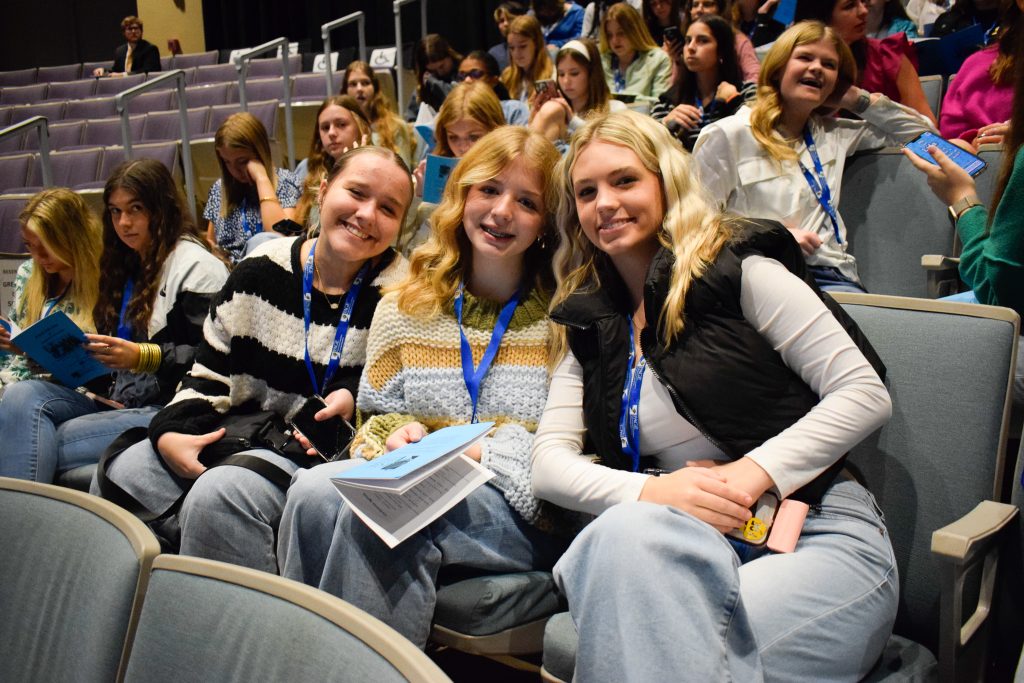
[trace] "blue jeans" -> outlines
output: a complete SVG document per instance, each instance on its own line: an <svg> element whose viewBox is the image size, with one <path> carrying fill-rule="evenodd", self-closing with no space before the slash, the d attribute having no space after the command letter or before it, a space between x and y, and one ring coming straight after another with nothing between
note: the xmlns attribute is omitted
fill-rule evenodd
<svg viewBox="0 0 1024 683"><path fill-rule="evenodd" d="M128 448L109 464L106 476L142 505L148 511L143 517L168 544L179 549L181 554L207 558L276 573L275 538L285 498L284 492L260 474L244 468L228 465L210 468L194 480L182 479L171 472L147 439ZM269 461L286 472L293 472L298 467L287 458L268 450L256 449L247 454ZM181 507L175 514L166 514L183 495ZM93 493L99 493L94 479Z"/></svg>
<svg viewBox="0 0 1024 683"><path fill-rule="evenodd" d="M897 612L898 578L894 556L882 519L871 495L854 481L839 481L825 494L820 511L809 512L796 551L783 555L760 550L743 564L725 537L707 524L676 508L640 502L621 504L607 510L581 532L555 568L555 579L565 594L579 635L574 679L582 681L663 681L669 671L675 681L733 680L738 681L859 680L872 668L888 639Z"/></svg>
<svg viewBox="0 0 1024 683"><path fill-rule="evenodd" d="M74 390L48 381L31 379L14 383L7 387L0 402L0 432L3 436L3 447L0 451L0 475L51 484L58 473L84 465L96 463L106 448L118 435L132 427L148 425L157 407L116 410L100 410L95 402Z"/></svg>
<svg viewBox="0 0 1024 683"><path fill-rule="evenodd" d="M564 548L566 543L527 524L507 503L502 493L490 485L483 485L433 523L391 549L347 507L328 477L360 461L330 463L299 472L293 479L281 523L278 550L282 575L320 588L350 602L388 624L421 648L427 643L435 606L438 575L445 566L483 573L504 573L550 569Z"/></svg>
<svg viewBox="0 0 1024 683"><path fill-rule="evenodd" d="M816 283L822 291L838 291L843 292L866 293L866 289L858 282L851 279L844 275L836 267L822 266L808 266L809 271Z"/></svg>

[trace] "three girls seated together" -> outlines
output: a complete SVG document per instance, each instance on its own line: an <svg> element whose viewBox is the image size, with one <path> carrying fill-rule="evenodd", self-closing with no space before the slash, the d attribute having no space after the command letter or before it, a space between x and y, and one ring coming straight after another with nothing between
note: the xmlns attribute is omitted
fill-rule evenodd
<svg viewBox="0 0 1024 683"><path fill-rule="evenodd" d="M492 82L459 84L441 109L439 150L460 157L420 245L406 258L393 248L417 196L407 145L375 103L375 85L356 68L344 95L323 102L303 177L273 167L264 129L251 115L233 115L216 134L223 173L206 206L207 234L194 224L168 171L155 161L126 161L106 183L102 227L70 191L47 190L28 203L21 222L32 258L20 271L15 316L21 326L61 309L88 331L88 350L112 371L109 382L84 394L50 381L0 333L4 350L0 474L44 481L107 452L91 491L130 503L170 550L278 573L332 593L380 618L421 647L427 643L439 581L450 572L552 571L580 634L575 674L582 680L661 680L666 670L686 679L859 679L874 665L892 629L898 604L898 576L888 534L871 494L844 472L843 455L887 420L892 408L869 344L823 289L862 290L837 211L844 160L856 150L902 142L933 125L915 110L856 87L856 58L837 31L819 22L799 23L781 35L764 59L756 100L729 116L718 115L750 82L709 50L734 37L724 19L702 18L686 31L685 68L678 73L663 115L693 135L691 157L662 121L611 107L597 48L586 39L566 42L553 61L561 90L533 103L534 126L505 126ZM450 425L493 420L495 429L465 453L495 476L431 524L391 549L340 498L329 477ZM314 394L325 401L316 420L342 416L358 427L346 460L322 463L303 435L287 447L252 449L247 465L219 465L202 454L225 436L224 416L265 412L287 420ZM779 553L735 539L765 492L811 505L794 551ZM130 427L143 427L136 442L107 450ZM833 118L837 108L857 112L859 120Z"/></svg>

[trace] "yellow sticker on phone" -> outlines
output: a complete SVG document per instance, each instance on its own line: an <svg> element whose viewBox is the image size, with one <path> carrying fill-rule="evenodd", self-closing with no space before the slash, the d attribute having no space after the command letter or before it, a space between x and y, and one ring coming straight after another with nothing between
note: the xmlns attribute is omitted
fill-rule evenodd
<svg viewBox="0 0 1024 683"><path fill-rule="evenodd" d="M751 517L744 526L743 531L743 538L749 541L754 542L762 540L765 536L767 532L767 527L763 521L756 517Z"/></svg>

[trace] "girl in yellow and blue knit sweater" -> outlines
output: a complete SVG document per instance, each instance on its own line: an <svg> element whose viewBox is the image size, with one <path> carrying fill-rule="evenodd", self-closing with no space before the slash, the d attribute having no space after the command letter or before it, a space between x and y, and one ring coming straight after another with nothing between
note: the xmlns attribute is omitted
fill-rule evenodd
<svg viewBox="0 0 1024 683"><path fill-rule="evenodd" d="M412 255L409 278L381 300L371 325L357 403L361 421L352 449L353 457L369 459L413 441L440 427L480 420L496 421L495 431L465 452L497 475L435 521L391 550L345 505L328 479L349 463L331 463L303 473L292 482L281 524L278 553L283 575L329 591L380 618L418 645L425 645L433 615L438 577L449 565L485 574L550 569L566 542L538 528L539 506L531 491L530 462L534 433L547 398L551 337L546 311L552 286L550 254L552 200L546 193L558 152L545 138L524 128L501 127L478 141L455 169L432 219L432 237Z"/></svg>

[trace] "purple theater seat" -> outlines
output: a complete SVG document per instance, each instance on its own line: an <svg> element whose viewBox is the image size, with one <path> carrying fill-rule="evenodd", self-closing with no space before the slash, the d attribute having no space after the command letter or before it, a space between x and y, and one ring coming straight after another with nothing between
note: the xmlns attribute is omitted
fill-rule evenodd
<svg viewBox="0 0 1024 683"><path fill-rule="evenodd" d="M232 83L215 83L211 84L189 86L185 88L185 93L186 105L190 108L195 107L221 105L228 102L228 96L232 86ZM176 96L172 106L177 107Z"/></svg>
<svg viewBox="0 0 1024 683"><path fill-rule="evenodd" d="M161 64L161 71L168 71L173 69L173 55L166 56L161 56L160 60Z"/></svg>
<svg viewBox="0 0 1024 683"><path fill-rule="evenodd" d="M10 123L11 113L13 108L10 104L6 106L0 106L0 128L6 128Z"/></svg>
<svg viewBox="0 0 1024 683"><path fill-rule="evenodd" d="M83 99L89 98L95 95L97 79L90 78L88 79L72 80L50 83L47 95L48 100L60 100Z"/></svg>
<svg viewBox="0 0 1024 683"><path fill-rule="evenodd" d="M114 97L103 97L83 100L74 100L68 101L64 114L64 118L69 119L95 119L113 116L116 114Z"/></svg>
<svg viewBox="0 0 1024 683"><path fill-rule="evenodd" d="M104 146L118 145L122 144L121 120L120 116L100 119L91 119L87 123L82 140L82 145L93 146L97 145ZM141 138L145 115L140 114L129 116L129 128L132 142Z"/></svg>
<svg viewBox="0 0 1024 683"><path fill-rule="evenodd" d="M15 106L10 108L10 119L9 126L26 120L36 116L43 116L47 118L49 122L54 122L66 118L73 118L71 117L66 117L66 103L62 101L60 102L47 102L36 104Z"/></svg>
<svg viewBox="0 0 1024 683"><path fill-rule="evenodd" d="M98 147L93 148L57 151L50 154L51 171L53 178L53 185L61 187L73 187L79 184L96 180L99 169L103 148ZM31 168L29 186L39 186L43 185L42 174L42 163L38 158Z"/></svg>
<svg viewBox="0 0 1024 683"><path fill-rule="evenodd" d="M197 85L209 83L217 83L237 81L238 76L238 72L233 64L216 64L212 65L200 66L195 68L195 78L194 83Z"/></svg>
<svg viewBox="0 0 1024 683"><path fill-rule="evenodd" d="M82 77L82 63L45 67L39 67L37 75L37 82L41 83L46 82L50 83L76 80Z"/></svg>
<svg viewBox="0 0 1024 683"><path fill-rule="evenodd" d="M37 83L37 75L38 69L35 67L25 69L8 71L0 71L0 87L4 88L28 85Z"/></svg>
<svg viewBox="0 0 1024 683"><path fill-rule="evenodd" d="M240 107L237 103L228 103L230 104L219 105L210 107L209 117L206 124L206 133L213 135L222 123L232 114L242 111Z"/></svg>
<svg viewBox="0 0 1024 683"><path fill-rule="evenodd" d="M112 59L106 59L108 60L83 62L82 67L82 77L91 77L96 68L101 68L108 71L112 66Z"/></svg>
<svg viewBox="0 0 1024 683"><path fill-rule="evenodd" d="M127 108L130 114L143 114L154 111L165 111L170 109L175 106L175 98L172 90L157 89L156 91L149 92L145 92L131 99L127 104Z"/></svg>
<svg viewBox="0 0 1024 683"><path fill-rule="evenodd" d="M5 104L32 104L40 102L47 98L48 83L38 83L22 86L6 87L0 88L0 103Z"/></svg>
<svg viewBox="0 0 1024 683"><path fill-rule="evenodd" d="M278 109L278 99L265 101L253 102L248 102L248 111L262 122L270 139L275 139L277 113ZM228 104L210 108L210 118L207 123L207 133L214 134L219 126L231 115L242 110L238 104Z"/></svg>
<svg viewBox="0 0 1024 683"><path fill-rule="evenodd" d="M86 127L86 121L71 121L57 122L48 126L51 151L59 150L68 147L81 146L84 131ZM27 135L24 145L25 150L38 151L38 135Z"/></svg>
<svg viewBox="0 0 1024 683"><path fill-rule="evenodd" d="M312 100L321 101L326 97L324 73L301 73L293 76L292 96L293 100L301 100L308 101ZM344 76L344 71L333 73L333 79L334 87L331 94L338 94L342 80Z"/></svg>
<svg viewBox="0 0 1024 683"><path fill-rule="evenodd" d="M177 110L158 112L151 112L146 115L141 137L142 141L160 141L177 140L181 138L179 115ZM209 113L209 107L198 107L187 110L188 131L190 139L204 135L206 131L206 124Z"/></svg>
<svg viewBox="0 0 1024 683"><path fill-rule="evenodd" d="M15 154L23 150L24 141L26 136L26 131L23 130L0 138L0 154L7 155ZM31 137L38 138L37 133L33 132Z"/></svg>
<svg viewBox="0 0 1024 683"><path fill-rule="evenodd" d="M34 156L30 154L23 154L15 156L6 156L0 157L0 191L7 193L11 190L16 190L29 184L30 177L34 163Z"/></svg>
<svg viewBox="0 0 1024 683"><path fill-rule="evenodd" d="M27 249L21 236L21 227L19 216L30 197L26 195L0 195L0 252L7 253L27 253Z"/></svg>
<svg viewBox="0 0 1024 683"><path fill-rule="evenodd" d="M173 68L180 69L192 68L194 67L217 64L218 58L218 52L215 50L205 52L186 54L182 54L174 56Z"/></svg>
<svg viewBox="0 0 1024 683"><path fill-rule="evenodd" d="M113 77L97 79L97 84L96 95L114 95L140 84L145 81L145 74L136 74L123 77Z"/></svg>
<svg viewBox="0 0 1024 683"><path fill-rule="evenodd" d="M180 150L177 142L169 142L151 143L132 145L133 159L152 158L162 162L170 171L176 179L181 176ZM123 147L108 147L103 150L102 160L96 181L103 183L124 160L124 154ZM81 183L71 186L76 189L83 189L87 186L95 187L94 184Z"/></svg>
<svg viewBox="0 0 1024 683"><path fill-rule="evenodd" d="M245 85L247 98L248 102L271 100L271 99L283 101L284 97L283 88L283 78L279 77L275 78L251 78L247 80ZM229 101L240 101L240 96L239 91L241 87L237 84L233 84L233 95L229 95Z"/></svg>

